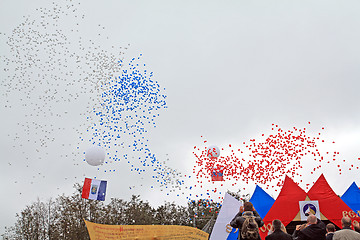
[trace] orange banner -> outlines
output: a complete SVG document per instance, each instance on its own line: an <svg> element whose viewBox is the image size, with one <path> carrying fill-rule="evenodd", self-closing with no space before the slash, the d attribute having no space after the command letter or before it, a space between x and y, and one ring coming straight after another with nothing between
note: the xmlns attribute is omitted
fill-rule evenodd
<svg viewBox="0 0 360 240"><path fill-rule="evenodd" d="M209 234L198 229L186 226L170 225L109 225L93 223L88 221L84 220L86 224L90 238L92 240L116 240L120 239L123 240L127 239L150 240L165 240L178 239L201 240L207 240L209 235Z"/></svg>

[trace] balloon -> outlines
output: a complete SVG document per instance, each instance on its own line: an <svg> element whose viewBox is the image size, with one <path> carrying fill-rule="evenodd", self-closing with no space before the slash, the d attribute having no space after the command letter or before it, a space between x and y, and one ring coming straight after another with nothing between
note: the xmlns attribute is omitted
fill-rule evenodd
<svg viewBox="0 0 360 240"><path fill-rule="evenodd" d="M210 158L216 158L220 156L220 149L216 146L210 146L207 151L207 156Z"/></svg>
<svg viewBox="0 0 360 240"><path fill-rule="evenodd" d="M103 164L105 157L105 151L102 147L96 146L92 146L86 150L85 157L86 162L90 165L95 166L97 166Z"/></svg>

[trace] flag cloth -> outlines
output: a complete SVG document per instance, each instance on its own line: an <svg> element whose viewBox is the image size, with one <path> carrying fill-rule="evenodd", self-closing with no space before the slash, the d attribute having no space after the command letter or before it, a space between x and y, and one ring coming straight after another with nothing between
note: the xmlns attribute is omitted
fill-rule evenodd
<svg viewBox="0 0 360 240"><path fill-rule="evenodd" d="M216 171L215 170L212 172L211 179L212 177L212 181L224 181L223 176L223 172L222 170Z"/></svg>
<svg viewBox="0 0 360 240"><path fill-rule="evenodd" d="M82 191L82 198L96 200L105 201L105 197L106 191L107 181L104 181L95 179L85 178L85 179Z"/></svg>

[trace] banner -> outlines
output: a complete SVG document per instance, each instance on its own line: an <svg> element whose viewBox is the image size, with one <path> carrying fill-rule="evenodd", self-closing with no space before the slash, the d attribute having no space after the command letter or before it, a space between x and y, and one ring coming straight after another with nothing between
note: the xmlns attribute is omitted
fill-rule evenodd
<svg viewBox="0 0 360 240"><path fill-rule="evenodd" d="M84 220L91 240L128 240L132 239L151 240L170 240L175 239L203 240L207 240L209 235L209 234L198 229L192 227L175 225L109 225L93 223L88 221Z"/></svg>
<svg viewBox="0 0 360 240"><path fill-rule="evenodd" d="M321 219L320 216L319 202L317 201L299 201L300 213L301 221L306 221L309 214L310 213L311 213L317 217L319 219Z"/></svg>
<svg viewBox="0 0 360 240"><path fill-rule="evenodd" d="M244 204L243 203L239 201L230 195L231 194L226 193L224 198L223 203L218 215L210 236L210 240L217 240L222 239L220 240L231 239L237 239L238 231L238 229L233 229L229 224L230 222L235 216L239 211L240 207Z"/></svg>

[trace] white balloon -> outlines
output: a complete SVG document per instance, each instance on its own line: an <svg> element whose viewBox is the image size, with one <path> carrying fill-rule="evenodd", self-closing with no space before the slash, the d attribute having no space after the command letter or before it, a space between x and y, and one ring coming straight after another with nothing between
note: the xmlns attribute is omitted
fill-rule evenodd
<svg viewBox="0 0 360 240"><path fill-rule="evenodd" d="M85 159L88 164L94 166L102 165L105 159L105 150L101 147L97 146L93 146L89 148L88 148L85 153Z"/></svg>
<svg viewBox="0 0 360 240"><path fill-rule="evenodd" d="M216 158L220 156L220 149L216 146L210 146L207 151L207 156L210 158Z"/></svg>

